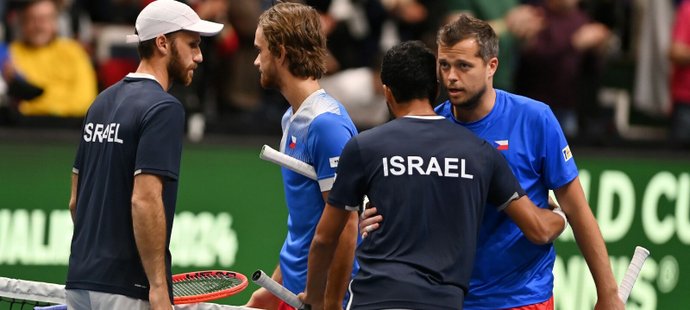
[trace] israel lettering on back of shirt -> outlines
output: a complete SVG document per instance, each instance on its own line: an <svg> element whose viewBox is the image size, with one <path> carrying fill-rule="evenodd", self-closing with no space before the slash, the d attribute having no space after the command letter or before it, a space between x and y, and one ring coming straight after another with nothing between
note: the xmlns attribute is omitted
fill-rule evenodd
<svg viewBox="0 0 690 310"><path fill-rule="evenodd" d="M96 142L100 143L109 142L123 144L123 140L119 137L119 133L120 123L111 123L107 124L93 123L87 123L84 127L84 133L83 137L85 142Z"/></svg>
<svg viewBox="0 0 690 310"><path fill-rule="evenodd" d="M393 156L391 157L382 157L383 177L391 176L412 175L428 176L433 175L456 178L473 179L474 175L466 173L466 159L462 158L443 158L440 160L435 157L430 157L427 164L422 156Z"/></svg>

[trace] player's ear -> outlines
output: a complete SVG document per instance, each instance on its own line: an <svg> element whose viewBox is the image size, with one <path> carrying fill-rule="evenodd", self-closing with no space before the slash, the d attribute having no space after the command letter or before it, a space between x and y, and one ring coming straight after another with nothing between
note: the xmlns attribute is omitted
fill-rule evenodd
<svg viewBox="0 0 690 310"><path fill-rule="evenodd" d="M390 113L394 118L395 116L395 99L390 88L385 84L382 86L386 104Z"/></svg>
<svg viewBox="0 0 690 310"><path fill-rule="evenodd" d="M389 100L389 96L392 96L391 92L390 94L390 89L386 86L388 85L383 84L382 86L382 90L385 98L387 102Z"/></svg>
<svg viewBox="0 0 690 310"><path fill-rule="evenodd" d="M284 45L280 44L282 45L279 45L279 54L277 58L278 62L282 64L286 59L286 56L287 52Z"/></svg>
<svg viewBox="0 0 690 310"><path fill-rule="evenodd" d="M382 86L384 95L386 100L386 102L391 104L396 103L396 100L393 94L391 89L386 85L385 84Z"/></svg>
<svg viewBox="0 0 690 310"><path fill-rule="evenodd" d="M489 77L493 77L498 67L499 61L497 57L493 57L488 61L487 65L488 75Z"/></svg>
<svg viewBox="0 0 690 310"><path fill-rule="evenodd" d="M155 42L156 50L157 50L164 56L168 55L169 46L172 42L164 35L160 35L155 38Z"/></svg>

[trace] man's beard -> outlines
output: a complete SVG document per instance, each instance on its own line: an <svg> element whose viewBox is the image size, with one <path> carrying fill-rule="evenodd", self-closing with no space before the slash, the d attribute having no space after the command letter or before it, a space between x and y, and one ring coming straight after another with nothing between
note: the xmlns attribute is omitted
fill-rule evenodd
<svg viewBox="0 0 690 310"><path fill-rule="evenodd" d="M261 74L260 81L262 88L267 89L278 89L279 91L279 84L277 80L277 75L274 69L273 70L272 67L267 70L262 71Z"/></svg>
<svg viewBox="0 0 690 310"><path fill-rule="evenodd" d="M461 102L451 102L454 107L464 110L471 110L477 107L479 104L481 100L487 89L486 85L479 90L479 91L469 98Z"/></svg>
<svg viewBox="0 0 690 310"><path fill-rule="evenodd" d="M192 80L191 76L188 75L188 70L184 66L180 60L179 53L173 41L171 50L172 58L167 67L169 78L175 83L179 83L183 85L188 86L191 84Z"/></svg>

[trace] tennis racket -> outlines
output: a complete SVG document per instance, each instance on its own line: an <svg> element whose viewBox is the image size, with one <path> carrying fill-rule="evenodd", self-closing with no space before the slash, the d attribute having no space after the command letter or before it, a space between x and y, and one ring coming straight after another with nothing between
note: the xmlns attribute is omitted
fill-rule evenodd
<svg viewBox="0 0 690 310"><path fill-rule="evenodd" d="M267 145L264 145L261 150L259 157L262 159L279 165L309 178L313 180L317 180L317 176L314 167L308 164L290 156L280 152L274 149Z"/></svg>
<svg viewBox="0 0 690 310"><path fill-rule="evenodd" d="M634 255L630 263L622 281L621 282L618 293L619 297L622 301L624 305L625 304L632 290L634 284L645 261L650 254L648 250L638 245L635 249Z"/></svg>
<svg viewBox="0 0 690 310"><path fill-rule="evenodd" d="M311 307L302 303L296 295L290 291L280 284L275 281L261 270L258 270L253 273L252 277L252 281L257 284L264 288L283 301L289 305L297 309L310 310Z"/></svg>
<svg viewBox="0 0 690 310"><path fill-rule="evenodd" d="M317 180L317 176L315 170L313 166L276 150L267 145L263 145L259 157L264 160L271 162L300 174L309 178L313 180ZM369 201L367 196L365 194L364 199L362 207L362 212L363 212L367 202Z"/></svg>
<svg viewBox="0 0 690 310"><path fill-rule="evenodd" d="M208 271L201 271L178 274L172 276L173 298L175 304L182 304L195 303L213 300L230 296L240 292L246 288L248 284L247 277L240 273L229 271L212 270Z"/></svg>

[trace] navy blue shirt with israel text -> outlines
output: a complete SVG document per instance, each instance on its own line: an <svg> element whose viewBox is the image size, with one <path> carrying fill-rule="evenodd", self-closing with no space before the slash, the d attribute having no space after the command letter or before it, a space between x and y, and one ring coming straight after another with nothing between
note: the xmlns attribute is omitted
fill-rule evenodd
<svg viewBox="0 0 690 310"><path fill-rule="evenodd" d="M462 309L464 296L467 291L475 254L476 242L485 205L490 203L500 210L506 207L508 203L525 194L503 157L490 145L465 128L451 123L440 116L413 117L407 116L362 133L349 141L342 152L337 170L337 177L328 199L330 205L352 211L359 210L363 196L367 195L384 219L380 228L365 238L357 249L356 257L361 268L351 283L350 309Z"/></svg>
<svg viewBox="0 0 690 310"><path fill-rule="evenodd" d="M78 176L76 217L66 284L66 289L79 289L124 295L139 299L148 300L148 281L135 243L132 220L132 195L135 176L141 173L160 175L163 181L163 200L167 227L166 249L170 242L177 192L184 123L184 110L180 102L165 91L152 76L143 74L131 74L104 91L95 99L86 116L73 170ZM170 252L166 251L166 265L169 287L171 291Z"/></svg>

